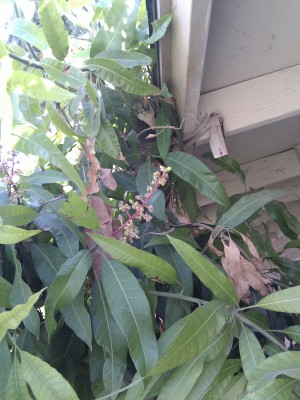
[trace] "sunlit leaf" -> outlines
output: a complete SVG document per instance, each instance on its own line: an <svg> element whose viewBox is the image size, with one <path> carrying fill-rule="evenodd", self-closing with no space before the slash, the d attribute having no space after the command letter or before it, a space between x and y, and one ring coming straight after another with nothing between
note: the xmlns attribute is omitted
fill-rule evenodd
<svg viewBox="0 0 300 400"><path fill-rule="evenodd" d="M65 101L70 100L76 96L72 93L66 90L57 86L56 84L49 80L28 72L20 70L13 72L11 77L8 82L8 88L11 94L12 93L24 94L30 97L41 100L56 101L64 102Z"/></svg>
<svg viewBox="0 0 300 400"><path fill-rule="evenodd" d="M1 226L0 227L0 244L14 244L29 238L41 232L39 231L41 230L26 230L16 227L8 225L3 225Z"/></svg>
<svg viewBox="0 0 300 400"><path fill-rule="evenodd" d="M147 277L159 279L164 282L171 283L176 283L176 271L168 263L156 256L147 252L138 249L124 242L111 238L99 235L89 234L96 243L104 250L113 256L117 260L125 265L137 268L143 272Z"/></svg>
<svg viewBox="0 0 300 400"><path fill-rule="evenodd" d="M51 183L64 182L68 181L68 177L63 173L57 170L50 169L46 169L41 171L37 171L28 176L24 176L24 175L20 177L19 184L21 185L22 189L27 188L32 185L40 185L48 183Z"/></svg>
<svg viewBox="0 0 300 400"><path fill-rule="evenodd" d="M264 389L247 394L242 400L291 400L291 394L293 386L299 379L277 378L271 385Z"/></svg>
<svg viewBox="0 0 300 400"><path fill-rule="evenodd" d="M66 64L60 61L48 58L44 58L41 63L41 64L47 73L53 80L53 81L58 82L67 88L70 87L75 89L79 89L86 84L86 80L84 74L77 68L73 66L66 66Z"/></svg>
<svg viewBox="0 0 300 400"><path fill-rule="evenodd" d="M70 180L74 182L83 193L85 193L85 187L78 174L74 167L70 163L56 145L44 134L36 132L37 131L27 129L26 132L22 132L17 131L13 133L14 139L15 139L14 146L15 150L22 152L26 154L31 154L42 158L50 162L58 168L62 170L66 176L68 176Z"/></svg>
<svg viewBox="0 0 300 400"><path fill-rule="evenodd" d="M48 364L39 358L24 351L20 351L22 369L26 381L29 385L35 397L39 399L56 400L79 400L75 392L69 383L53 368Z"/></svg>
<svg viewBox="0 0 300 400"><path fill-rule="evenodd" d="M68 42L68 34L64 26L64 24L60 16L55 0L43 0L39 5L39 16L43 31L45 36L54 56L62 62L67 55L69 47Z"/></svg>
<svg viewBox="0 0 300 400"><path fill-rule="evenodd" d="M114 318L127 339L130 354L136 367L138 372L143 376L154 367L157 361L157 345L153 327L149 304L143 290L134 276L125 266L114 260L105 259L102 266L103 282L103 286L110 310Z"/></svg>
<svg viewBox="0 0 300 400"><path fill-rule="evenodd" d="M75 224L91 229L99 229L99 220L97 215L95 211L88 203L81 199L81 198L76 192L72 192L68 199L64 203L62 208L60 209L60 213L71 219Z"/></svg>
<svg viewBox="0 0 300 400"><path fill-rule="evenodd" d="M107 81L117 87L121 87L125 91L132 94L141 95L155 95L159 94L159 89L151 84L148 84L134 75L133 72L129 71L116 62L105 58L93 58L85 61L85 65L92 69L96 69L97 73L103 80Z"/></svg>
<svg viewBox="0 0 300 400"><path fill-rule="evenodd" d="M105 153L112 157L116 159L118 159L121 152L121 150L117 135L114 129L108 120L104 119L101 120L101 125L99 133L96 139L96 143L99 147L101 152Z"/></svg>
<svg viewBox="0 0 300 400"><path fill-rule="evenodd" d="M4 225L20 226L25 225L34 220L38 214L32 208L20 205L1 205L0 208L0 216L2 219Z"/></svg>
<svg viewBox="0 0 300 400"><path fill-rule="evenodd" d="M151 58L141 53L137 52L131 52L120 50L107 50L109 51L102 52L97 55L102 58L107 58L113 60L121 65L126 68L131 68L139 65L142 66L146 65L150 65L152 61Z"/></svg>
<svg viewBox="0 0 300 400"><path fill-rule="evenodd" d="M166 164L171 167L173 172L181 178L189 183L202 194L212 200L227 207L231 204L224 188L217 178L216 175L197 158L189 154L178 151L167 154Z"/></svg>
<svg viewBox="0 0 300 400"><path fill-rule="evenodd" d="M36 24L31 21L21 18L15 18L10 26L10 33L15 36L29 43L33 46L41 50L45 50L48 46L46 39L42 30Z"/></svg>
<svg viewBox="0 0 300 400"><path fill-rule="evenodd" d="M163 37L172 19L172 13L169 13L152 22L153 29L153 33L147 40L143 41L148 44L152 44L154 43Z"/></svg>
<svg viewBox="0 0 300 400"><path fill-rule="evenodd" d="M44 290L44 289L36 293L29 297L28 301L24 304L20 304L16 306L11 310L0 313L0 342L6 334L8 329L16 329L23 319L27 317L32 307L37 301L39 297Z"/></svg>

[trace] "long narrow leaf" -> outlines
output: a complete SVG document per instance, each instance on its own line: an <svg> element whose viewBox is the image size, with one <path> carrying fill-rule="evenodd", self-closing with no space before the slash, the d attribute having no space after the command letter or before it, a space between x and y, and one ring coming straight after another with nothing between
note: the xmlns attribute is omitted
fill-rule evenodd
<svg viewBox="0 0 300 400"><path fill-rule="evenodd" d="M19 226L25 225L32 221L36 218L38 214L34 210L29 207L20 205L1 205L0 208L0 216L2 219L4 225L8 225Z"/></svg>
<svg viewBox="0 0 300 400"><path fill-rule="evenodd" d="M85 193L85 187L78 174L74 167L70 163L56 145L44 134L39 133L32 130L31 131L27 129L26 133L24 132L16 133L18 132L13 133L15 140L14 146L15 150L22 152L26 154L30 154L35 155L44 159L50 162L57 167L62 170L69 179L74 182L83 193Z"/></svg>
<svg viewBox="0 0 300 400"><path fill-rule="evenodd" d="M16 306L11 310L0 313L0 342L6 334L8 329L16 329L23 319L27 317L32 307L36 302L41 294L45 290L44 289L32 295L25 304L21 304Z"/></svg>
<svg viewBox="0 0 300 400"><path fill-rule="evenodd" d="M115 86L120 87L125 91L132 94L141 95L158 95L160 91L158 88L150 84L148 84L134 75L133 72L129 71L116 62L105 58L93 58L85 61L85 65L92 68L97 70L97 72L102 79L109 82Z"/></svg>
<svg viewBox="0 0 300 400"><path fill-rule="evenodd" d="M180 320L169 328L161 337L158 342L158 347L160 356L158 362L149 375L155 375L160 374L178 366L191 359L205 349L210 341L218 334L224 325L228 317L228 312L224 303L217 301L212 301L206 305L198 308L190 315Z"/></svg>
<svg viewBox="0 0 300 400"><path fill-rule="evenodd" d="M248 194L244 196L239 200L226 212L222 216L218 221L216 225L229 227L233 228L239 225L245 221L250 217L257 211L261 209L264 205L276 199L287 196L288 194L287 192L274 190L263 190L256 193Z"/></svg>
<svg viewBox="0 0 300 400"><path fill-rule="evenodd" d="M148 278L157 278L166 283L176 283L176 270L169 264L155 255L146 252L138 249L124 242L115 239L93 234L89 234L96 243L104 250L113 256L117 260L125 265L137 268L143 272Z"/></svg>
<svg viewBox="0 0 300 400"><path fill-rule="evenodd" d="M57 6L55 0L43 0L39 5L39 16L43 31L45 36L54 56L62 62L67 55L69 47L68 42L68 34L64 26L64 24L59 14Z"/></svg>
<svg viewBox="0 0 300 400"><path fill-rule="evenodd" d="M0 244L14 244L24 240L37 234L41 231L39 230L26 230L16 227L8 225L3 225L1 226L0 227Z"/></svg>
<svg viewBox="0 0 300 400"><path fill-rule="evenodd" d="M212 200L227 207L230 206L230 201L224 188L217 178L215 174L198 159L191 155L179 151L170 153L166 159L166 164L172 168L173 172L181 178L189 183L202 194Z"/></svg>
<svg viewBox="0 0 300 400"><path fill-rule="evenodd" d="M180 240L174 238L168 235L168 238L179 254L197 276L218 298L231 304L238 304L238 300L236 292L234 288L224 273L216 267L213 263L203 256L203 255L188 244Z"/></svg>
<svg viewBox="0 0 300 400"><path fill-rule="evenodd" d="M62 102L73 99L75 96L74 94L64 89L59 87L53 82L49 80L30 73L22 70L18 70L13 72L11 77L7 84L11 94L12 93L24 94L35 99L42 100L54 101L58 101Z"/></svg>
<svg viewBox="0 0 300 400"><path fill-rule="evenodd" d="M103 285L106 297L112 314L127 339L130 354L137 369L141 376L145 375L153 368L157 361L158 356L156 339L154 333L149 303L142 289L134 276L125 266L114 260L105 259L103 263Z"/></svg>
<svg viewBox="0 0 300 400"><path fill-rule="evenodd" d="M249 382L252 375L261 362L265 360L265 355L264 357L263 351L260 345L258 340L254 334L254 333L244 326L243 325L241 332L239 340L239 349L243 367L244 372Z"/></svg>
<svg viewBox="0 0 300 400"><path fill-rule="evenodd" d="M249 390L256 392L257 391L265 388L271 385L277 376L282 374L290 377L300 379L300 351L294 351L292 352L287 352L279 353L270 357L263 361L253 373L251 379L251 381L248 386Z"/></svg>
<svg viewBox="0 0 300 400"><path fill-rule="evenodd" d="M22 368L24 376L34 395L37 399L58 400L79 400L75 392L69 383L53 368L48 364L39 358L24 351L20 351Z"/></svg>
<svg viewBox="0 0 300 400"><path fill-rule="evenodd" d="M296 286L291 288L285 289L271 294L265 297L256 304L255 306L274 311L292 313L299 313L300 290L300 286Z"/></svg>
<svg viewBox="0 0 300 400"><path fill-rule="evenodd" d="M10 374L8 378L7 383L5 389L4 400L12 400L10 399L19 400L31 400L31 397L28 392L26 382L22 371L20 363L15 353L13 363Z"/></svg>
<svg viewBox="0 0 300 400"><path fill-rule="evenodd" d="M36 24L31 21L21 18L17 18L13 20L13 21L10 27L11 31L10 31L12 35L17 37L29 43L37 48L41 50L45 50L48 46L46 39L42 30Z"/></svg>

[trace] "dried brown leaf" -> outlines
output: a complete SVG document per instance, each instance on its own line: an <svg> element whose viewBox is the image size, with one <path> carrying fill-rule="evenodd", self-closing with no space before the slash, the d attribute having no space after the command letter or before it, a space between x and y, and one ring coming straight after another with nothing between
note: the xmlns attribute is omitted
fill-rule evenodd
<svg viewBox="0 0 300 400"><path fill-rule="evenodd" d="M112 174L112 173L111 169L107 168L101 168L100 171L100 178L106 187L112 190L115 190L117 186L117 184Z"/></svg>
<svg viewBox="0 0 300 400"><path fill-rule="evenodd" d="M208 247L212 252L213 253L220 257L222 257L224 253L218 249L214 246L212 237L210 236L209 240L207 246L208 244Z"/></svg>
<svg viewBox="0 0 300 400"><path fill-rule="evenodd" d="M96 193L99 191L98 174L101 168L98 160L95 155L95 151L94 147L95 143L95 138L88 138L86 141L86 147L85 145L86 152L86 156L87 158L90 163L90 169L88 173L89 180L89 184L86 191L87 191L87 195Z"/></svg>
<svg viewBox="0 0 300 400"><path fill-rule="evenodd" d="M251 263L242 256L236 244L235 244L231 238L228 243L223 242L224 246L224 257L222 257L221 262L225 271L235 287L239 298L243 300L244 302L249 303L250 295L250 287L259 292L262 296L266 296L268 293L267 285L269 281L260 274Z"/></svg>

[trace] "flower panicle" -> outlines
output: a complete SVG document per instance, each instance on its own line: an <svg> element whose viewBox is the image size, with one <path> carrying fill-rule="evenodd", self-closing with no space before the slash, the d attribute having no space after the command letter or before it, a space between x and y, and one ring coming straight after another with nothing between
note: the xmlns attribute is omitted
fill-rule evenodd
<svg viewBox="0 0 300 400"><path fill-rule="evenodd" d="M113 233L115 237L117 233L122 232L123 237L122 238L124 241L133 242L133 240L138 238L139 228L134 224L134 220L150 222L152 217L149 213L153 213L154 209L153 204L148 204L159 186L165 186L167 182L169 173L172 168L168 167L160 166L160 170L153 174L153 178L151 182L151 185L147 186L145 195L136 195L134 200L131 199L128 203L121 201L119 203L119 209L121 212L118 217L118 220L120 224L119 228Z"/></svg>

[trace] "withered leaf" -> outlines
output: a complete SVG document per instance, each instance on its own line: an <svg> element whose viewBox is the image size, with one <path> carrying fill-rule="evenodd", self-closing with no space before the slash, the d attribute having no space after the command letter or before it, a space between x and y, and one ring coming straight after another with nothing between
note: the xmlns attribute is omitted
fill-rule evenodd
<svg viewBox="0 0 300 400"><path fill-rule="evenodd" d="M249 304L250 294L250 286L255 290L261 294L261 296L265 296L269 293L266 285L268 284L268 280L261 275L255 268L252 264L241 255L239 250L237 246L231 238L228 242L228 244L223 241L224 247L224 256L221 260L223 267L236 289L239 299Z"/></svg>

